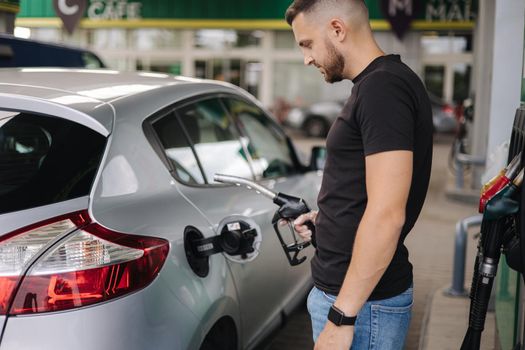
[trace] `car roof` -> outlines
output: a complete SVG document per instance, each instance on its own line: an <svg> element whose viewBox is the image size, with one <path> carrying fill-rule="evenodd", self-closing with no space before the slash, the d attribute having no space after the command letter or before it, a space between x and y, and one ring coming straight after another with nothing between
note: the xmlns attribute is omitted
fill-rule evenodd
<svg viewBox="0 0 525 350"><path fill-rule="evenodd" d="M141 123L147 115L129 112L141 107L143 112L151 114L176 102L198 95L209 93L234 93L243 95L250 99L254 99L241 89L227 83L198 79L173 76L168 74L145 72L122 72L106 69L91 70L87 69L52 68L42 68L16 68L0 69L0 97L15 99L23 98L27 101L45 101L68 109L72 109L88 116L111 132L113 125L118 122L118 118L124 118ZM113 116L101 112L100 107L104 106L113 110ZM118 113L123 109L127 113ZM7 108L4 104L0 108Z"/></svg>

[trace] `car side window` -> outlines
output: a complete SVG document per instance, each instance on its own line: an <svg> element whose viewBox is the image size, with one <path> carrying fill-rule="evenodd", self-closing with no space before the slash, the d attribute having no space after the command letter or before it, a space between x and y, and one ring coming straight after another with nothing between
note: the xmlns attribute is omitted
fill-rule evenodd
<svg viewBox="0 0 525 350"><path fill-rule="evenodd" d="M172 113L153 123L152 125L159 138L164 149L165 154L171 163L174 169L174 176L182 182L190 184L205 184L205 181L196 158L194 154L190 143L175 113Z"/></svg>
<svg viewBox="0 0 525 350"><path fill-rule="evenodd" d="M246 148L242 145L235 128L231 121L230 117L222 104L218 99L208 99L195 102L175 110L187 131L205 175L205 180L209 183L213 183L213 175L217 173L239 176L247 178L254 178L246 152Z"/></svg>
<svg viewBox="0 0 525 350"><path fill-rule="evenodd" d="M291 151L288 145L286 138L278 128L261 109L255 105L239 99L231 98L225 98L224 101L230 113L239 127L243 135L247 137L247 146L254 164L254 171L257 178L269 178L289 175L295 172L295 167L291 155Z"/></svg>

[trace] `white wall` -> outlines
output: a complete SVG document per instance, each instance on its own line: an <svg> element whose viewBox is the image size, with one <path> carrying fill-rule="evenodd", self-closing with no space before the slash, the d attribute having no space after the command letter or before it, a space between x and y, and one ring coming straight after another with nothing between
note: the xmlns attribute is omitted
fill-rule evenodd
<svg viewBox="0 0 525 350"><path fill-rule="evenodd" d="M493 58L492 67L486 67L486 69L492 68L492 87L490 97L490 106L487 154L493 152L499 144L509 139L516 109L520 106L523 63L523 51L525 16L525 0L496 0L495 13ZM490 2L495 0L481 0Z"/></svg>
<svg viewBox="0 0 525 350"><path fill-rule="evenodd" d="M401 42L392 32L375 32L374 36L378 44L386 54L397 54L401 55L402 61L406 64L422 78L422 63L421 61L422 57L421 36L421 32L408 32Z"/></svg>
<svg viewBox="0 0 525 350"><path fill-rule="evenodd" d="M481 0L474 38L474 64L473 77L475 97L474 116L474 123L469 131L470 144L472 145L471 152L474 156L487 157L487 149L490 117L490 113L492 86L494 49L494 40L495 12L496 2L491 0L489 1ZM480 168L476 168L473 174L472 188L480 188L481 184L481 179L484 169Z"/></svg>

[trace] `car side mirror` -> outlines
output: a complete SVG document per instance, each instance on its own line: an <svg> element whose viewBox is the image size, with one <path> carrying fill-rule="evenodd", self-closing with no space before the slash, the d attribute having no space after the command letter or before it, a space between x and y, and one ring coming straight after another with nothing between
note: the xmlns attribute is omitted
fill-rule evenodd
<svg viewBox="0 0 525 350"><path fill-rule="evenodd" d="M326 158L327 154L326 147L320 146L314 146L312 149L309 168L311 170L323 170L325 166Z"/></svg>

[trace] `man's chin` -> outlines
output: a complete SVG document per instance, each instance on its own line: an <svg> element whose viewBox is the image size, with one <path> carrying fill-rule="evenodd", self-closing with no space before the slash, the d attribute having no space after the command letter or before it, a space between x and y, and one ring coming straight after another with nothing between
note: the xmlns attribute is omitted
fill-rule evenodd
<svg viewBox="0 0 525 350"><path fill-rule="evenodd" d="M339 82L343 80L343 78L342 76L338 74L339 75L328 74L327 71L323 70L320 70L320 72L323 76L324 80L328 83L334 83Z"/></svg>
<svg viewBox="0 0 525 350"><path fill-rule="evenodd" d="M339 76L330 76L324 75L324 78L326 82L331 84L339 82L343 80L343 78Z"/></svg>

